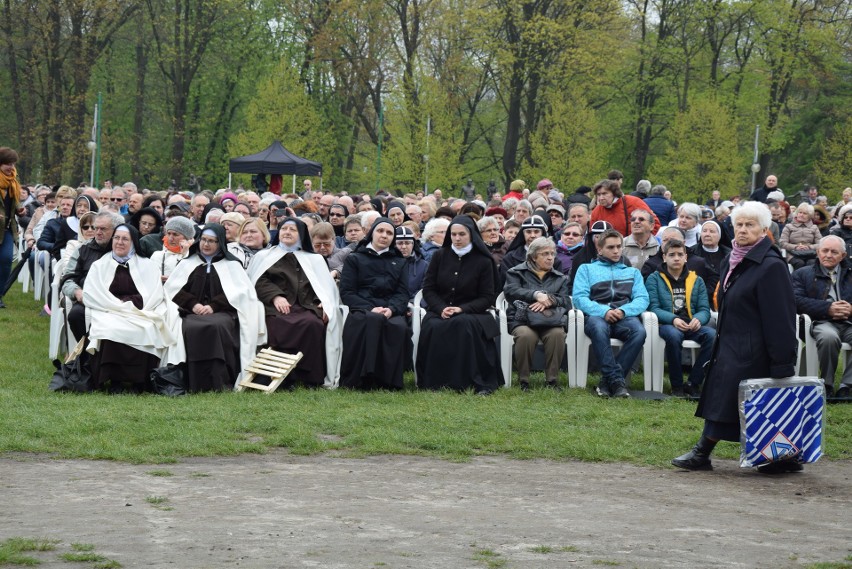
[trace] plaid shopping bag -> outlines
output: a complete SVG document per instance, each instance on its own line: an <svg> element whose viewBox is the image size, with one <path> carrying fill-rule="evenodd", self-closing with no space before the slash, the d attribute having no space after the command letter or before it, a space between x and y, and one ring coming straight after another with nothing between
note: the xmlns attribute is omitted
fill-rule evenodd
<svg viewBox="0 0 852 569"><path fill-rule="evenodd" d="M740 466L746 468L783 460L794 460L805 463L816 462L822 454L822 435L824 428L825 388L822 380L814 377L792 377L784 379L754 379L742 381L739 387L738 403L740 418L742 448Z"/></svg>

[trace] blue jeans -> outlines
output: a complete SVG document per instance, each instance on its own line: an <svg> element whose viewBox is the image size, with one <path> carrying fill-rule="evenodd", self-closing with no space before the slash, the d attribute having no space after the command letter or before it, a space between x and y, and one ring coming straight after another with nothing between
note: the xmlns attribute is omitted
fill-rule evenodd
<svg viewBox="0 0 852 569"><path fill-rule="evenodd" d="M0 244L0 287L5 287L6 284L11 274L15 243L11 230L6 230L2 244ZM2 292L3 288L0 288L0 297L2 297Z"/></svg>
<svg viewBox="0 0 852 569"><path fill-rule="evenodd" d="M620 385L626 385L625 379L630 370L631 366L641 351L646 337L646 333L640 319L636 317L626 317L616 323L610 324L600 317L586 315L584 330L586 334L591 340L591 346L598 360L602 375L601 383L613 387ZM624 342L617 357L613 355L610 338L614 338Z"/></svg>
<svg viewBox="0 0 852 569"><path fill-rule="evenodd" d="M679 388L683 386L682 358L682 344L685 339L697 342L701 347L697 359L693 362L693 366L689 376L689 383L696 387L702 384L704 373L704 365L710 360L716 331L704 325L697 331L682 332L672 325L660 325L659 334L666 344L665 355L668 365L669 376L672 388Z"/></svg>

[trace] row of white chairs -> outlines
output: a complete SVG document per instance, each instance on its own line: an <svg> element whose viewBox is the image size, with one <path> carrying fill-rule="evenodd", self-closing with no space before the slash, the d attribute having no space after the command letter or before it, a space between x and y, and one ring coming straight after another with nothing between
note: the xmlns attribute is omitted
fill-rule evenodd
<svg viewBox="0 0 852 569"><path fill-rule="evenodd" d="M587 384L591 345L591 340L585 333L585 315L579 310L573 309L568 312L568 325L566 339L566 356L568 383L569 387L585 388ZM641 317L646 334L646 339L641 355L645 391L663 392L664 382L665 342L659 334L659 320L653 312L644 312ZM508 329L507 302L502 292L496 300L494 314L500 326L499 349L505 388L511 387L512 381L514 338ZM415 362L421 321L426 312L421 306L422 290L415 296L412 306L413 313L412 324ZM700 346L697 342L686 340L683 344L683 349L688 352L692 362L696 360ZM618 348L624 344L620 340L610 339L611 346Z"/></svg>

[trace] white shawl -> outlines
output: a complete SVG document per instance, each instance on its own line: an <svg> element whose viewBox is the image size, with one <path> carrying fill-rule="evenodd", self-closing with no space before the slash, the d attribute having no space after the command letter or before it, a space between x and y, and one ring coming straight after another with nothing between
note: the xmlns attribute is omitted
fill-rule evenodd
<svg viewBox="0 0 852 569"><path fill-rule="evenodd" d="M342 351L342 334L343 318L338 290L321 255L300 251L296 251L295 256L321 302L328 319L325 343L327 373L324 384L326 388L333 389L337 387L339 382ZM285 252L279 247L260 251L252 259L248 269L248 276L253 284L271 267L284 256Z"/></svg>
<svg viewBox="0 0 852 569"><path fill-rule="evenodd" d="M253 285L239 262L221 259L212 264L212 268L216 271L228 301L237 311L239 320L240 348L240 371L235 383L235 389L243 376L243 372L257 353L257 345L265 343L266 329L264 307L258 299ZM179 263L163 286L167 298L171 299L184 287L195 268L206 263L197 255L193 255ZM184 319L179 319L177 331L178 341L183 344L182 323Z"/></svg>
<svg viewBox="0 0 852 569"><path fill-rule="evenodd" d="M186 360L182 342L178 342L179 334L175 334L179 319L177 307L166 299L157 268L149 259L134 255L128 262L131 277L143 300L143 309L138 309L129 301L123 302L109 292L118 264L109 252L92 265L87 276L83 291L83 300L90 323L88 352L95 353L99 348L101 340L109 340L124 344L159 357L163 363L179 363Z"/></svg>

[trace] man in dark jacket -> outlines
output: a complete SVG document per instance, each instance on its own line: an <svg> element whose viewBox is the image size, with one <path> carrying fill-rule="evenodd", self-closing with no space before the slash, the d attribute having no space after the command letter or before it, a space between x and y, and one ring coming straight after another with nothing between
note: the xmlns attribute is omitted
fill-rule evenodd
<svg viewBox="0 0 852 569"><path fill-rule="evenodd" d="M66 303L69 299L74 302L68 316L69 328L78 341L86 332L85 321L85 308L83 304L83 288L87 274L92 265L105 254L111 251L111 240L115 227L124 222L123 217L119 214L103 209L96 214L94 222L95 238L79 247L69 259L61 280L62 291L66 298Z"/></svg>
<svg viewBox="0 0 852 569"><path fill-rule="evenodd" d="M645 200L646 204L657 217L661 226L667 226L672 220L677 218L677 212L671 200L667 199L664 195L667 189L664 185L656 185L651 188L650 194Z"/></svg>
<svg viewBox="0 0 852 569"><path fill-rule="evenodd" d="M795 271L792 277L797 311L811 317L813 321L812 334L816 341L821 376L824 380L827 395L832 396L834 379L838 363L838 356L843 342L852 344L852 278L852 264L846 260L846 247L844 241L837 236L829 235L820 240L817 251L818 264L803 267ZM849 397L852 386L852 366L848 360L836 396L843 398Z"/></svg>

